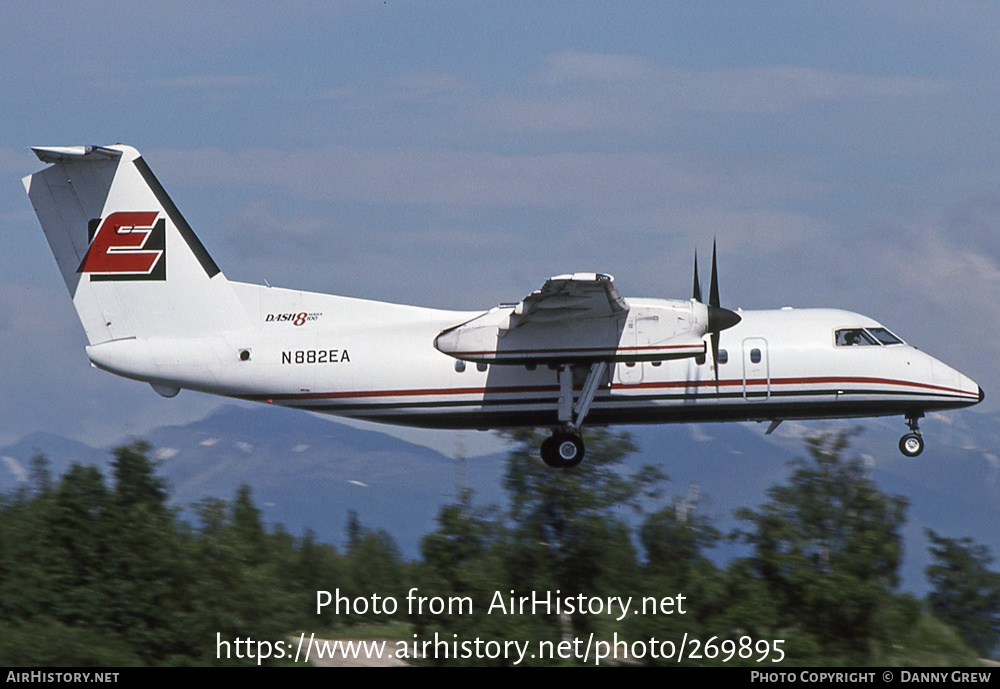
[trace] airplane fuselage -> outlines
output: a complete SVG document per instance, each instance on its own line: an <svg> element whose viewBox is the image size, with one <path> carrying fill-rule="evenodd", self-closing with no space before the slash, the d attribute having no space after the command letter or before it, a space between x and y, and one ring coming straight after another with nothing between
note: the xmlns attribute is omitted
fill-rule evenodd
<svg viewBox="0 0 1000 689"><path fill-rule="evenodd" d="M506 365L466 362L436 350L434 340L443 330L481 314L430 309L230 282L255 327L181 339L173 337L117 340L87 347L94 365L120 375L149 382L163 393L182 388L366 420L433 428L492 428L518 426L556 426L560 388L555 367L542 364ZM832 309L741 310L742 322L721 334L718 389L710 356L616 363L605 377L588 414L587 424L610 424L801 419L909 415L972 405L981 400L978 385L954 369L907 344L837 346L836 333L845 329L882 328L876 321L858 314ZM687 303L654 299L629 299L634 314L642 314L644 308ZM637 327L631 314L625 330Z"/></svg>

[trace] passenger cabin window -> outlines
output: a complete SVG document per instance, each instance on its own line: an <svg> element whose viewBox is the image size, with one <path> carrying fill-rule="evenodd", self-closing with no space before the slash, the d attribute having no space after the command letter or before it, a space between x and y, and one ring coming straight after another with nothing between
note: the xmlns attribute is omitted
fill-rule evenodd
<svg viewBox="0 0 1000 689"><path fill-rule="evenodd" d="M761 362L761 350L757 348L753 348L750 352L750 359L753 364L757 364Z"/></svg>
<svg viewBox="0 0 1000 689"><path fill-rule="evenodd" d="M725 349L720 349L718 353L718 364L726 364L728 361L728 351Z"/></svg>

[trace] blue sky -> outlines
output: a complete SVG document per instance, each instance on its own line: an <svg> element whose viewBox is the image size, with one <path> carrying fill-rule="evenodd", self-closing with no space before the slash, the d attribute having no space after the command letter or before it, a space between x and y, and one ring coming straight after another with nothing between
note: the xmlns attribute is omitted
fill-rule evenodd
<svg viewBox="0 0 1000 689"><path fill-rule="evenodd" d="M1000 230L1000 5L988 2L436 3L388 2L262 3L21 3L5 8L0 31L0 341L3 360L0 443L37 430L59 431L86 440L111 442L158 424L200 417L220 401L190 392L165 401L143 385L108 376L87 366L85 339L19 179L41 167L28 146L124 142L138 147L224 272L232 279L426 305L475 309L521 298L555 273L610 271L625 296L689 297L692 253L719 241L723 302L730 307L834 306L865 313L980 382L992 410L999 398Z"/></svg>

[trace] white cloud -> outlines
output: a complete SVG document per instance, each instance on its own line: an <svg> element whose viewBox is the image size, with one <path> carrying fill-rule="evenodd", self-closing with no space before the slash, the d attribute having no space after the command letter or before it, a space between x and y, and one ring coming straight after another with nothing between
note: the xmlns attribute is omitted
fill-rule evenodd
<svg viewBox="0 0 1000 689"><path fill-rule="evenodd" d="M563 135L604 132L620 138L623 133L645 137L656 136L682 113L715 113L771 115L792 113L808 107L834 103L889 102L932 99L946 94L952 85L940 78L838 72L789 64L765 65L717 70L699 70L673 65L661 65L636 56L567 52L547 56L536 82L542 86L529 87L513 95L495 95L472 107L476 118L506 132Z"/></svg>
<svg viewBox="0 0 1000 689"><path fill-rule="evenodd" d="M906 240L893 247L898 278L905 282L905 289L924 301L929 301L946 308L973 303L980 314L974 321L985 318L994 323L1000 322L1000 303L996 298L1000 293L1000 269L996 257L981 252L958 241L946 228L931 226L909 228L904 235Z"/></svg>
<svg viewBox="0 0 1000 689"><path fill-rule="evenodd" d="M645 58L629 55L591 53L568 50L543 57L544 67L538 77L540 82L558 84L568 82L597 82L601 83L616 82L628 82L656 77L657 68L653 62Z"/></svg>
<svg viewBox="0 0 1000 689"><path fill-rule="evenodd" d="M618 87L631 89L629 103L653 102L671 109L705 111L773 112L800 107L810 102L831 99L855 100L869 98L922 98L940 94L949 88L946 81L924 77L873 75L825 70L788 64L766 65L716 70L699 70L670 65L659 65L643 57L567 51L547 56L538 80L547 84L575 83L583 85L604 85L610 95Z"/></svg>
<svg viewBox="0 0 1000 689"><path fill-rule="evenodd" d="M458 78L451 74L441 72L423 71L407 73L395 79L393 83L397 90L395 95L400 98L421 101L434 100L444 96L450 96L464 92L468 89Z"/></svg>
<svg viewBox="0 0 1000 689"><path fill-rule="evenodd" d="M283 150L256 148L229 153L214 149L156 151L145 156L152 166L186 185L218 189L267 190L298 198L388 204L519 207L623 208L676 206L696 200L723 199L727 205L755 204L763 200L816 194L823 186L808 178L808 170L798 161L761 158L712 162L657 152L573 152L538 154L505 154L488 151L469 151L435 147L370 147L326 146L314 149Z"/></svg>
<svg viewBox="0 0 1000 689"><path fill-rule="evenodd" d="M167 77L151 80L146 85L150 87L159 87L173 89L213 91L224 89L260 87L267 84L267 80L263 77L251 75L196 74L180 76Z"/></svg>

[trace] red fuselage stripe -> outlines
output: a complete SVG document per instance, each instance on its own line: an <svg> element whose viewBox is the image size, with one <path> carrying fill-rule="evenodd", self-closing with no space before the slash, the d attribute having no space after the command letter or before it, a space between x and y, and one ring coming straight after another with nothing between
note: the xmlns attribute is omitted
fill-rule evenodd
<svg viewBox="0 0 1000 689"><path fill-rule="evenodd" d="M608 352L648 352L681 350L700 351L704 352L706 348L702 345L671 345L669 346L645 346L554 349L549 350L529 349L493 350L448 352L456 358L478 356L516 355L527 354L539 356L562 355L578 352L589 354Z"/></svg>
<svg viewBox="0 0 1000 689"><path fill-rule="evenodd" d="M558 392L559 387L555 385L513 386L493 388L480 387L442 388L340 392L327 392L257 395L253 399L287 400L294 399L334 399L468 395ZM785 378L769 380L770 387L815 384L868 384L898 386L930 390L972 398L977 397L978 393L920 382L870 377L837 377ZM623 390L638 389L681 389L693 387L715 387L715 380L654 382L614 385L613 389ZM768 379L731 379L719 381L719 387L768 386ZM827 389L811 391L819 394L830 393Z"/></svg>

